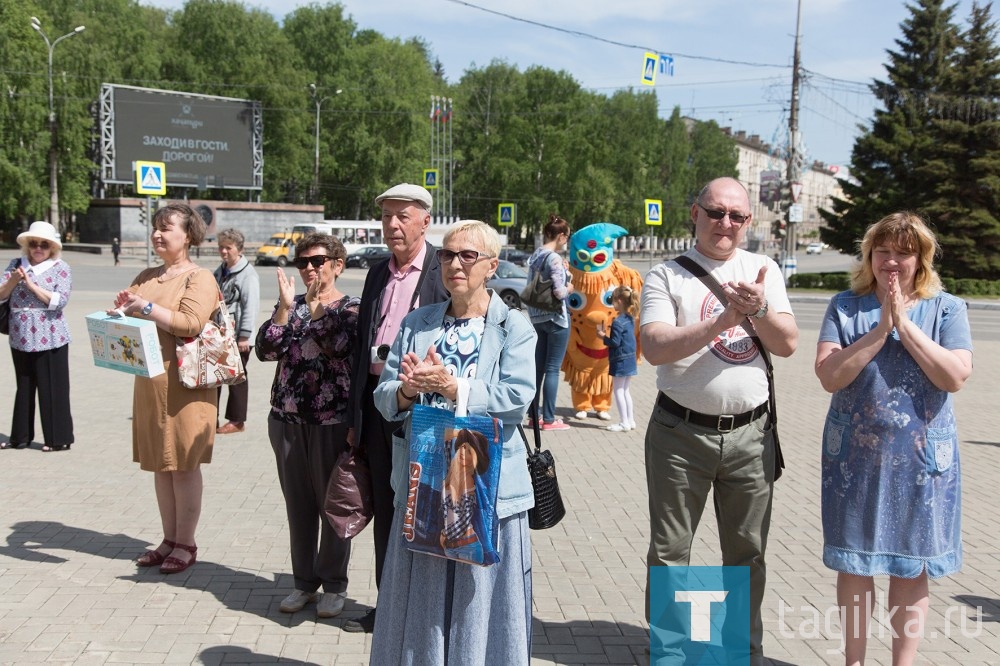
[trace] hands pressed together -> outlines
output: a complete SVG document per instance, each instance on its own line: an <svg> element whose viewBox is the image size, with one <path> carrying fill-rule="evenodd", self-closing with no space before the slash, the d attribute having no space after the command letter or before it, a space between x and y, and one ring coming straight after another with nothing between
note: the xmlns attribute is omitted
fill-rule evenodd
<svg viewBox="0 0 1000 666"><path fill-rule="evenodd" d="M888 335L893 328L899 329L909 321L904 297L898 283L897 274L893 273L889 277L886 296L882 303L882 315L875 330L884 335Z"/></svg>
<svg viewBox="0 0 1000 666"><path fill-rule="evenodd" d="M456 400L458 382L448 371L436 351L436 347L432 345L423 360L414 352L408 352L401 358L398 378L402 383L404 397L415 396L421 393L437 393L451 400Z"/></svg>

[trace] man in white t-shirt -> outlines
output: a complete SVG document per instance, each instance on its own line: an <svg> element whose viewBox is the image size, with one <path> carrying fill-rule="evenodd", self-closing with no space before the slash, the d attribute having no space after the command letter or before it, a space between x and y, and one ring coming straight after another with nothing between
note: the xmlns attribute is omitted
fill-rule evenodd
<svg viewBox="0 0 1000 666"><path fill-rule="evenodd" d="M657 401L647 429L645 449L651 532L647 561L649 566L688 566L690 546L712 488L724 566L748 566L750 571L750 663L763 664L761 607L766 579L765 551L771 511L775 464L773 428L768 414L769 394L765 360L740 322L748 317L761 342L772 355L787 357L794 352L799 338L780 270L772 259L740 249L751 221L749 196L743 186L733 178L720 178L707 183L690 209L697 245L685 254L719 282L727 298L721 300L697 277L671 259L655 267L646 275L641 300L641 342L643 354L657 369ZM683 659L683 637L655 628L651 619L651 650L654 657ZM647 577L647 616L650 590Z"/></svg>

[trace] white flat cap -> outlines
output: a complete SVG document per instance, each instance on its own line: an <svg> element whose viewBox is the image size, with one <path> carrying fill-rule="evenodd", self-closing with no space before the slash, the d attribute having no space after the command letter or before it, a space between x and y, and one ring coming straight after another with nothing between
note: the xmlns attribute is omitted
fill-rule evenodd
<svg viewBox="0 0 1000 666"><path fill-rule="evenodd" d="M394 186L384 192L375 198L375 206L381 207L382 202L388 199L392 200L411 201L421 204L427 211L431 211L433 200L430 192L423 187L418 185L407 183L403 183Z"/></svg>

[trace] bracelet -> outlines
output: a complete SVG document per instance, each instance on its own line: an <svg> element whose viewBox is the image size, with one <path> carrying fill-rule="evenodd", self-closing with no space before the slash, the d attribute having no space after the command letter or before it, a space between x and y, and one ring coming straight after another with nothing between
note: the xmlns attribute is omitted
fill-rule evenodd
<svg viewBox="0 0 1000 666"><path fill-rule="evenodd" d="M399 393L407 400L411 402L415 401L419 395L419 393L413 396L408 396L403 389L401 384L398 389Z"/></svg>

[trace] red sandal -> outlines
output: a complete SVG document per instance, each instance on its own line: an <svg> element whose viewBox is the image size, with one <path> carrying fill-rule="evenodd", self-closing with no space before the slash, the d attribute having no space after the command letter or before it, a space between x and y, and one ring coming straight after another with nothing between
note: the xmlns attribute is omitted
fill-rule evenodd
<svg viewBox="0 0 1000 666"><path fill-rule="evenodd" d="M179 543L175 543L174 548L184 550L191 554L191 559L186 562L178 558L171 556L166 557L160 567L160 572L164 574L173 574L183 572L196 562L197 547Z"/></svg>
<svg viewBox="0 0 1000 666"><path fill-rule="evenodd" d="M156 550L148 550L135 560L137 566L144 567L148 567L157 566L163 563L167 556L158 551L159 545ZM176 547L176 543L170 540L164 539L160 545L167 545L172 549Z"/></svg>

